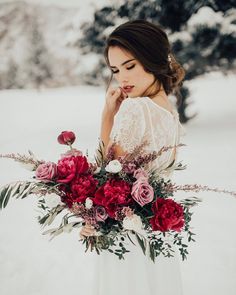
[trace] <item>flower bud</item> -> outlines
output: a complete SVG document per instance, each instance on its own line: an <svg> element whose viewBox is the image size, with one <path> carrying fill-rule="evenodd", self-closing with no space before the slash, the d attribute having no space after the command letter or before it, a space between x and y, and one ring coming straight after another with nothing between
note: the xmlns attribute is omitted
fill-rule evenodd
<svg viewBox="0 0 236 295"><path fill-rule="evenodd" d="M75 142L75 138L76 138L74 133L70 131L63 131L58 137L57 139L60 144L69 145L73 144L74 140Z"/></svg>

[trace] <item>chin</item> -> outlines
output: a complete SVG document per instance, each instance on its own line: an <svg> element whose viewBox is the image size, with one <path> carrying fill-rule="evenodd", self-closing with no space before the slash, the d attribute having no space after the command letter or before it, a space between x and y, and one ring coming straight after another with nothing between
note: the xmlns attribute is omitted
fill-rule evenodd
<svg viewBox="0 0 236 295"><path fill-rule="evenodd" d="M127 97L133 98L140 97L141 94L137 93L131 93L127 95L129 96Z"/></svg>

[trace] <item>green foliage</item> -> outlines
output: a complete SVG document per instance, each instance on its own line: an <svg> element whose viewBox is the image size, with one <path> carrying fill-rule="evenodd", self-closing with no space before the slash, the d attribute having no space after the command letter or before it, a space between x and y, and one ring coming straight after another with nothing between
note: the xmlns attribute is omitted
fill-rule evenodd
<svg viewBox="0 0 236 295"><path fill-rule="evenodd" d="M36 187L35 183L31 182L22 182L18 181L18 182L8 184L0 188L0 209L2 209L6 207L10 199L11 198L15 197L16 198L20 198L22 199L33 193Z"/></svg>

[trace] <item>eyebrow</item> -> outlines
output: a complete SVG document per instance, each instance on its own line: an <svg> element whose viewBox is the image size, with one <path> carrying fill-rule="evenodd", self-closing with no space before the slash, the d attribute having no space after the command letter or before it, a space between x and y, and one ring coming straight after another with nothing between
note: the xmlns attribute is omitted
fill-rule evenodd
<svg viewBox="0 0 236 295"><path fill-rule="evenodd" d="M122 66L131 61L136 60L134 59L130 59L126 61L121 64L121 66ZM115 66L110 66L111 68L115 68Z"/></svg>

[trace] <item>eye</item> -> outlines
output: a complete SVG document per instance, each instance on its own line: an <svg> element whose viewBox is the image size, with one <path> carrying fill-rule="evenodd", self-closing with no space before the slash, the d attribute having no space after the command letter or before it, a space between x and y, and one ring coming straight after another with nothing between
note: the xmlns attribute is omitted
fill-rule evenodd
<svg viewBox="0 0 236 295"><path fill-rule="evenodd" d="M129 70L135 67L135 64L132 65L126 68L128 70ZM119 72L119 70L114 71L116 70L112 70L112 73L115 74Z"/></svg>
<svg viewBox="0 0 236 295"><path fill-rule="evenodd" d="M135 64L132 65L126 68L129 70L135 67Z"/></svg>

